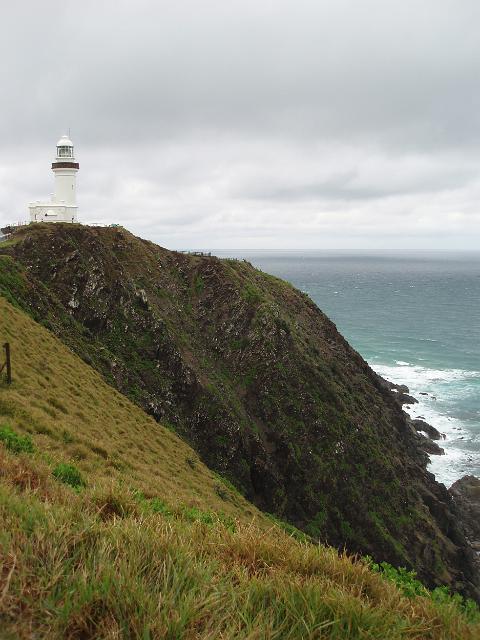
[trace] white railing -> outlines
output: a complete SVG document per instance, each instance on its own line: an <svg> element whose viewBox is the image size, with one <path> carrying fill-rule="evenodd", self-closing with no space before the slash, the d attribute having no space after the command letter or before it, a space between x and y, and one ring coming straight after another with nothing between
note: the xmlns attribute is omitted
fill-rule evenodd
<svg viewBox="0 0 480 640"><path fill-rule="evenodd" d="M5 228L12 228L24 226L28 225L31 222L29 221L18 221L16 222L7 224L2 227Z"/></svg>

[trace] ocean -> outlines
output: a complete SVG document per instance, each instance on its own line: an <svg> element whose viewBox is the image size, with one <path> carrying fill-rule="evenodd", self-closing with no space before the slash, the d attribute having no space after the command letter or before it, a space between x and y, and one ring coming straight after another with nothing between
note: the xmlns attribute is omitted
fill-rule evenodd
<svg viewBox="0 0 480 640"><path fill-rule="evenodd" d="M315 302L336 324L339 330L376 371L393 382L407 385L418 403L404 408L414 417L422 417L445 435L445 440L438 442L446 451L445 456L432 456L429 468L439 481L448 486L467 473L480 477L480 253L454 253L353 255L326 252L318 253L266 253L228 252L232 256L244 258L262 270L289 281L312 298Z"/></svg>

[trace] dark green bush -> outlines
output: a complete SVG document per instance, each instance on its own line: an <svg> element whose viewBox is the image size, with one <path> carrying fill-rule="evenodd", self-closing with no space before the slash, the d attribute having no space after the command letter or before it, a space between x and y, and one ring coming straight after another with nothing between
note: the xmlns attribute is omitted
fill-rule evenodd
<svg viewBox="0 0 480 640"><path fill-rule="evenodd" d="M371 569L384 575L389 580L395 584L403 593L406 597L422 596L426 596L430 595L428 590L426 588L416 577L416 572L407 570L405 567L401 567L397 568L386 562L382 562L378 564L372 561L371 557L367 557L367 561Z"/></svg>
<svg viewBox="0 0 480 640"><path fill-rule="evenodd" d="M60 463L54 468L52 472L54 477L61 482L70 486L74 488L80 488L86 486L86 483L82 476L80 472L74 465L66 463Z"/></svg>
<svg viewBox="0 0 480 640"><path fill-rule="evenodd" d="M371 569L384 575L384 577L395 584L403 593L406 597L413 598L420 596L427 597L438 603L445 604L452 604L461 612L465 615L470 622L478 622L480 619L480 611L477 605L473 600L464 598L458 593L452 594L447 586L438 587L431 591L429 590L417 579L415 571L409 571L404 567L397 568L386 562L375 563L369 555L364 558Z"/></svg>

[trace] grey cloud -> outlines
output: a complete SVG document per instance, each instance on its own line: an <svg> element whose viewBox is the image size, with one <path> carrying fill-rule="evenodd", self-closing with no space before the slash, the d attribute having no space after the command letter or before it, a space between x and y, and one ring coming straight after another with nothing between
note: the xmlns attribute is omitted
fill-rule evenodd
<svg viewBox="0 0 480 640"><path fill-rule="evenodd" d="M457 145L479 143L479 111L478 62L480 47L475 27L480 17L479 3L446 1L362 2L237 2L228 2L102 2L94 3L55 2L29 3L31 20L24 21L17 7L6 23L5 56L15 51L15 62L2 78L12 96L9 106L12 116L19 111L29 118L30 131L35 132L40 118L57 127L60 104L65 106L65 117L79 124L78 133L88 142L118 143L118 139L147 141L149 136L168 137L184 130L238 128L244 131L333 139L371 136L391 144ZM3 133L7 139L12 127L4 121Z"/></svg>
<svg viewBox="0 0 480 640"><path fill-rule="evenodd" d="M147 235L181 247L183 242L225 241L265 242L272 246L325 241L328 234L347 238L403 234L407 245L415 233L431 246L437 245L439 220L446 233L467 237L469 247L478 242L480 139L480 4L475 0L364 0L237 0L117 1L26 0L2 7L0 30L0 87L0 223L23 216L27 200L47 197L53 186L49 166L56 138L70 126L80 161L79 198L83 220L118 220Z"/></svg>
<svg viewBox="0 0 480 640"><path fill-rule="evenodd" d="M428 177L420 176L416 179L408 181L398 181L379 176L378 184L361 184L361 177L357 171L353 170L324 181L320 180L316 182L301 182L293 184L271 186L263 184L240 185L234 195L256 200L297 202L304 200L330 200L353 201L374 200L412 194L420 194L437 193L463 187L477 177L478 171L473 169L460 168L444 173L438 172Z"/></svg>

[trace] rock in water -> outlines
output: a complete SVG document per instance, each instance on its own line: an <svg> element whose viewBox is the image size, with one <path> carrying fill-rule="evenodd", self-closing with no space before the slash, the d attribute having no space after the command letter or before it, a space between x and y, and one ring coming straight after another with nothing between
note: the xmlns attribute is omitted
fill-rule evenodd
<svg viewBox="0 0 480 640"><path fill-rule="evenodd" d="M418 418L411 421L413 425L417 431L421 431L427 434L430 439L434 440L439 440L442 438L442 434L434 427L423 420Z"/></svg>

